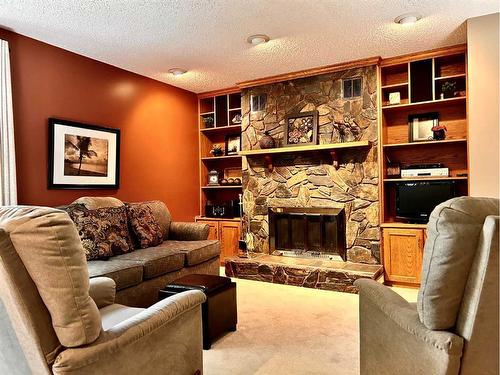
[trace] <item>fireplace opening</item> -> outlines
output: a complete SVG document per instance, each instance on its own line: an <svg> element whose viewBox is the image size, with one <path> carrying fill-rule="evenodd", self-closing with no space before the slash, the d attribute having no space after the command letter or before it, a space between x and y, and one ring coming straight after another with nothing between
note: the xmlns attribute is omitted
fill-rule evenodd
<svg viewBox="0 0 500 375"><path fill-rule="evenodd" d="M275 207L269 209L269 229L270 233L269 237L270 253L275 255L279 255L301 257L314 257L332 259L332 260L339 259L346 260L345 221L345 214L343 209L327 208L295 208Z"/></svg>

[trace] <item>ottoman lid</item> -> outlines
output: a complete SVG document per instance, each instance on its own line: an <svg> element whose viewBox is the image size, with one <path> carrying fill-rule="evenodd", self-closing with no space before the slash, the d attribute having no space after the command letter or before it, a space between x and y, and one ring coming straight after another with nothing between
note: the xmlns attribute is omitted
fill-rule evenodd
<svg viewBox="0 0 500 375"><path fill-rule="evenodd" d="M231 279L227 277L212 275L194 274L190 274L192 275L187 275L175 280L166 287L170 290L175 289L193 289L202 290L206 294L210 294L219 289L229 286L231 283Z"/></svg>

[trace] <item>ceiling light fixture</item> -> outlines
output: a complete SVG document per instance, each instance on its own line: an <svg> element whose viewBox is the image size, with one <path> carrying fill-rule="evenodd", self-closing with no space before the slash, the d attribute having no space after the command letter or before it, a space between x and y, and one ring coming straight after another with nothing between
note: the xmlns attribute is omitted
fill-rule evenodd
<svg viewBox="0 0 500 375"><path fill-rule="evenodd" d="M422 16L418 14L414 13L408 13L399 16L395 18L394 22L403 25L411 25L415 23L422 18Z"/></svg>
<svg viewBox="0 0 500 375"><path fill-rule="evenodd" d="M169 73L175 76L179 76L184 74L188 71L187 70L180 68L173 68L168 70Z"/></svg>
<svg viewBox="0 0 500 375"><path fill-rule="evenodd" d="M270 37L264 34L255 34L257 35L252 35L247 38L247 42L251 44L256 45L268 42L270 39Z"/></svg>

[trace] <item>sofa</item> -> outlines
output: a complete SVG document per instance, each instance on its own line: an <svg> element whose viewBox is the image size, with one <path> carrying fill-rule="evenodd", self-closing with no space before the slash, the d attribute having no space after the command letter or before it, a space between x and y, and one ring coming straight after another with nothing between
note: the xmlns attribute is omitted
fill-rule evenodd
<svg viewBox="0 0 500 375"><path fill-rule="evenodd" d="M67 213L53 208L20 206L12 207L0 207L0 374L115 374L130 375L139 373L144 375L167 374L190 375L203 373L202 355L201 306L206 296L200 291L188 291L158 302L147 309L125 306L115 302L115 283L112 279L101 277L89 279L84 250L77 230Z"/></svg>
<svg viewBox="0 0 500 375"><path fill-rule="evenodd" d="M220 246L218 240L208 240L209 227L205 224L180 222L172 221L169 211L165 204L160 201L143 202L150 207L163 232L163 242L158 246L142 249L137 249L130 253L114 256L106 260L91 260L87 262L90 277L108 277L114 280L116 284L116 302L130 306L141 307L147 307L157 302L159 290L170 282L182 276L195 273L202 274L219 275L220 259ZM82 204L88 209L96 209L102 207L117 207L125 205L119 199L112 197L83 197L76 200L71 204Z"/></svg>
<svg viewBox="0 0 500 375"><path fill-rule="evenodd" d="M450 200L437 206L432 213L427 227L428 237L425 245L422 270L421 284L416 304L409 303L391 289L371 280L356 280L355 285L359 288L360 340L360 361L361 375L375 374L380 375L457 375L499 375L499 199L463 197Z"/></svg>

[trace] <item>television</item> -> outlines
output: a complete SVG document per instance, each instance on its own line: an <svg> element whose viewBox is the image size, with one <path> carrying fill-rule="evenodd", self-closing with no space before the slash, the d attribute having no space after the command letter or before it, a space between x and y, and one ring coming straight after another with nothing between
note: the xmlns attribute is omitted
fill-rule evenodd
<svg viewBox="0 0 500 375"><path fill-rule="evenodd" d="M414 181L410 182L401 182L397 184L396 191L396 218L408 220L413 223L427 223L431 212L438 205L443 202L456 196L456 186L455 181Z"/></svg>

